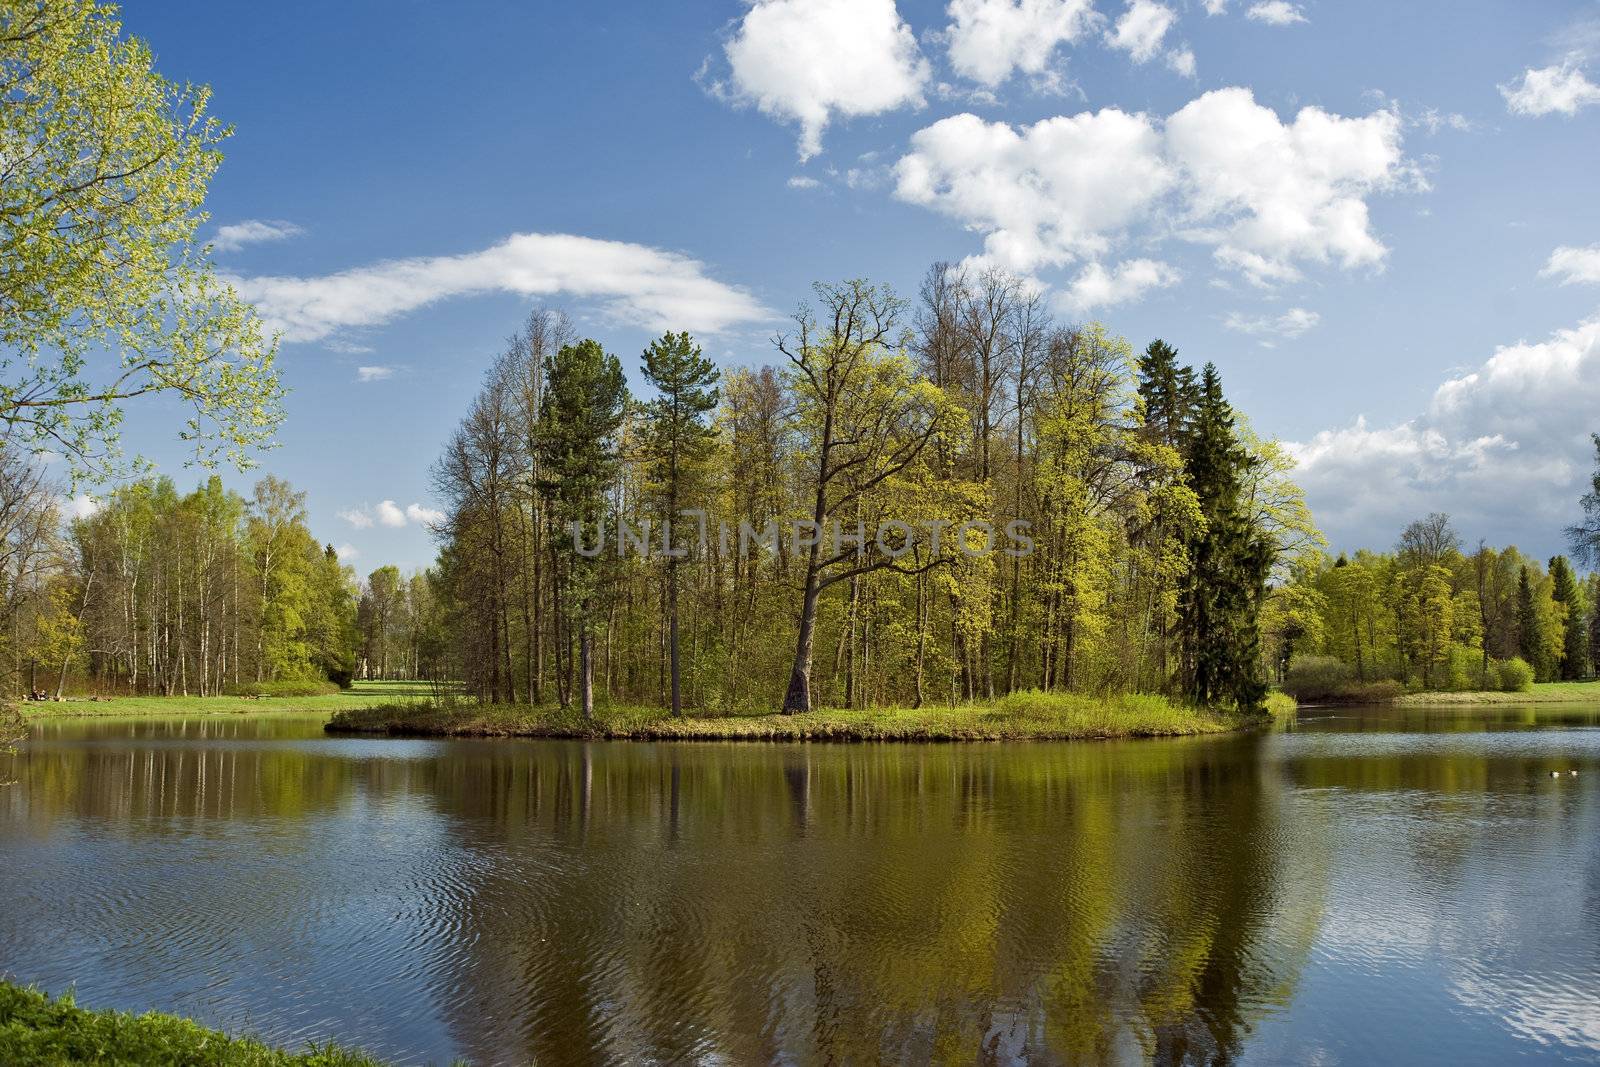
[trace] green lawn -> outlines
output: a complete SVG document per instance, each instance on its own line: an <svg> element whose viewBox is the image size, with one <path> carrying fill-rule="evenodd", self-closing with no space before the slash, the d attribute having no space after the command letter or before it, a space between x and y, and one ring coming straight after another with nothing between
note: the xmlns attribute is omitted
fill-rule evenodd
<svg viewBox="0 0 1600 1067"><path fill-rule="evenodd" d="M110 1011L93 1011L77 1007L70 994L52 1000L36 990L0 981L0 1062L12 1067L78 1064L131 1065L184 1065L188 1067L381 1067L381 1060L335 1047L314 1047L303 1052L286 1052L247 1038L232 1038L183 1018L154 1012L141 1015Z"/></svg>
<svg viewBox="0 0 1600 1067"><path fill-rule="evenodd" d="M348 691L316 696L250 698L234 696L199 697L195 696L120 696L93 701L86 697L72 697L64 702L22 702L18 705L27 718L70 716L252 715L276 712L311 713L331 715L342 710L429 700L434 692L428 683L411 681L370 681L357 683Z"/></svg>
<svg viewBox="0 0 1600 1067"><path fill-rule="evenodd" d="M1580 682L1556 682L1535 684L1531 690L1522 692L1482 691L1468 692L1426 692L1406 694L1396 698L1395 703L1402 706L1434 705L1516 705L1554 703L1587 703L1600 706L1600 680Z"/></svg>
<svg viewBox="0 0 1600 1067"><path fill-rule="evenodd" d="M433 736L538 737L681 740L898 740L913 741L1095 739L1191 735L1222 732L1263 721L1257 718L1176 705L1159 696L1135 695L1101 698L1071 694L1024 692L983 704L855 711L824 709L801 715L672 716L663 709L614 705L597 708L593 724L584 723L576 710L553 707L456 705L447 707L417 706L376 706L342 709L327 725L330 732ZM1276 715L1293 709L1290 699L1275 693L1272 709Z"/></svg>

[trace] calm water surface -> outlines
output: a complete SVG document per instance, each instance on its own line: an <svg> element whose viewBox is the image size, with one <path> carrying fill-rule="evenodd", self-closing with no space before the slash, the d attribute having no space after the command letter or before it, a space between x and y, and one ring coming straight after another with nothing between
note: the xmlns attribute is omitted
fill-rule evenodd
<svg viewBox="0 0 1600 1067"><path fill-rule="evenodd" d="M1217 739L1034 745L767 745L365 740L324 737L317 719L222 718L47 722L0 776L19 780L0 792L0 973L101 1006L174 1011L290 1044L333 1037L405 1063L647 1062L1440 1063L1594 1062L1600 1058L1600 709L1305 712L1293 730Z"/></svg>

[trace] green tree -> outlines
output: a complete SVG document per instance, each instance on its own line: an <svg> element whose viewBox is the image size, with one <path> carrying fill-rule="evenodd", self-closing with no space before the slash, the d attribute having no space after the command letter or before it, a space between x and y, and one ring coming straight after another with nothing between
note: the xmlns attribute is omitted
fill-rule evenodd
<svg viewBox="0 0 1600 1067"><path fill-rule="evenodd" d="M1517 589L1517 627L1519 655L1534 668L1537 676L1543 678L1544 647L1540 637L1540 626L1538 608L1529 569L1525 564L1520 570Z"/></svg>
<svg viewBox="0 0 1600 1067"><path fill-rule="evenodd" d="M1558 668L1559 676L1562 680L1579 680L1587 675L1587 646L1586 621L1582 593L1566 557L1556 556L1549 561L1549 572L1552 583L1551 598L1562 608L1562 645Z"/></svg>
<svg viewBox="0 0 1600 1067"><path fill-rule="evenodd" d="M1186 469L1187 478L1198 500L1204 524L1190 546L1191 566L1180 605L1180 621L1183 628L1186 696L1201 705L1230 701L1248 712L1261 707L1266 687L1260 676L1258 615L1273 557L1272 545L1251 524L1240 495L1249 457L1235 433L1233 412L1224 397L1217 369L1208 363L1203 370L1198 403Z"/></svg>
<svg viewBox="0 0 1600 1067"><path fill-rule="evenodd" d="M604 542L606 493L618 474L617 434L622 424L628 394L620 362L593 339L562 347L548 362L539 426L540 488L552 504L551 518L555 527L552 546L565 565L563 597L579 639L580 706L586 721L593 716L593 639L598 615L599 563L589 547Z"/></svg>
<svg viewBox="0 0 1600 1067"><path fill-rule="evenodd" d="M0 159L5 160L0 196L0 435L24 448L65 452L75 471L104 473L115 456L123 402L148 393L180 398L191 411L180 432L203 464L220 454L245 467L250 449L268 443L282 416L273 345L265 339L258 316L218 275L195 242L206 189L222 157L217 146L230 132L206 112L209 90L172 84L153 69L151 49L141 41L121 38L115 7L84 0L0 0Z"/></svg>
<svg viewBox="0 0 1600 1067"><path fill-rule="evenodd" d="M645 376L659 395L645 405L644 451L648 477L659 501L663 531L670 531L685 500L686 483L715 447L716 435L706 419L719 403L719 372L687 333L667 334L651 343L643 354ZM682 715L678 588L679 546L673 542L666 562L671 708L673 715Z"/></svg>
<svg viewBox="0 0 1600 1067"><path fill-rule="evenodd" d="M1595 470L1592 476L1590 490L1581 498L1580 503L1584 516L1580 522L1570 527L1566 531L1574 558L1581 564L1592 567L1600 567L1600 434L1592 434L1591 438L1595 448Z"/></svg>

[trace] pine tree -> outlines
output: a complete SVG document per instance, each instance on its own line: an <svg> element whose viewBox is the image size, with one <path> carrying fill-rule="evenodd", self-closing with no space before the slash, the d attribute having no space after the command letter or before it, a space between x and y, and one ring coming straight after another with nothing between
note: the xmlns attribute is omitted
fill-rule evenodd
<svg viewBox="0 0 1600 1067"><path fill-rule="evenodd" d="M1553 600L1563 606L1563 629L1562 652L1558 668L1560 680L1578 680L1586 675L1587 638L1582 599L1575 575L1565 557L1556 556L1549 561Z"/></svg>
<svg viewBox="0 0 1600 1067"><path fill-rule="evenodd" d="M1538 614L1528 567L1524 565L1520 570L1517 593L1517 624L1519 656L1538 672L1543 655L1539 635Z"/></svg>
<svg viewBox="0 0 1600 1067"><path fill-rule="evenodd" d="M593 644L599 592L598 558L593 546L603 542L607 489L613 484L619 465L617 438L628 397L621 363L594 340L562 347L548 362L539 428L540 489L552 503L553 547L565 565L565 607L579 638L580 707L586 722L593 716Z"/></svg>
<svg viewBox="0 0 1600 1067"><path fill-rule="evenodd" d="M1220 379L1213 364L1207 364L1203 371L1186 469L1189 484L1199 501L1206 526L1190 545L1191 567L1180 603L1180 624L1183 642L1183 685L1188 697L1202 706L1228 700L1243 710L1258 710L1266 693L1260 674L1258 615L1271 562L1270 546L1252 526L1240 502L1240 481L1250 459L1235 435L1233 412L1223 397Z"/></svg>
<svg viewBox="0 0 1600 1067"><path fill-rule="evenodd" d="M650 479L655 484L665 531L678 519L686 481L691 471L712 449L716 436L705 418L719 403L717 368L686 333L667 333L644 350L644 374L660 395L646 405L645 457ZM678 595L678 567L682 557L670 553L667 562L667 583L671 702L672 714L682 715ZM674 553L681 547L675 542L670 551Z"/></svg>
<svg viewBox="0 0 1600 1067"><path fill-rule="evenodd" d="M1138 391L1143 404L1143 424L1147 433L1161 443L1184 452L1198 398L1192 368L1177 363L1178 351L1159 338L1148 345L1140 367Z"/></svg>

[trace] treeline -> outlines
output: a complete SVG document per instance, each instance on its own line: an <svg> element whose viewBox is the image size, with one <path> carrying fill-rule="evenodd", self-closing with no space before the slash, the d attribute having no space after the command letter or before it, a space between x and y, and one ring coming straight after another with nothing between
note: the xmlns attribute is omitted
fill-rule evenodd
<svg viewBox="0 0 1600 1067"><path fill-rule="evenodd" d="M1141 357L1103 327L1056 324L1021 279L940 264L930 269L915 307L864 281L822 286L775 343L778 365L720 373L686 334L666 334L641 359L648 398L630 397L620 361L554 311L537 311L507 345L435 468L436 490L447 506L434 585L449 671L482 701L589 704L593 696L713 711L958 702L1022 689L1165 692L1204 704L1260 705L1266 681L1256 622L1270 574L1317 537L1284 455L1238 422L1211 365L1196 375L1158 340Z"/></svg>
<svg viewBox="0 0 1600 1067"><path fill-rule="evenodd" d="M1406 527L1392 552L1362 551L1332 559L1320 552L1306 553L1295 562L1290 580L1273 590L1262 620L1274 675L1301 698L1381 698L1403 689L1452 690L1521 689L1534 682L1591 678L1600 659L1600 574L1580 579L1566 557L1556 556L1544 564L1512 547L1497 550L1482 543L1468 553L1446 514L1433 514Z"/></svg>
<svg viewBox="0 0 1600 1067"><path fill-rule="evenodd" d="M69 520L61 513L60 492L37 464L0 452L0 608L4 622L0 664L12 681L7 691L60 696L69 686L99 693L213 695L297 682L349 684L355 677L425 677L426 628L432 616L429 580L420 574L404 580L395 567L378 568L364 585L308 529L304 495L271 475L258 481L247 499L212 477L184 496L169 478L154 477L118 487L90 515Z"/></svg>

